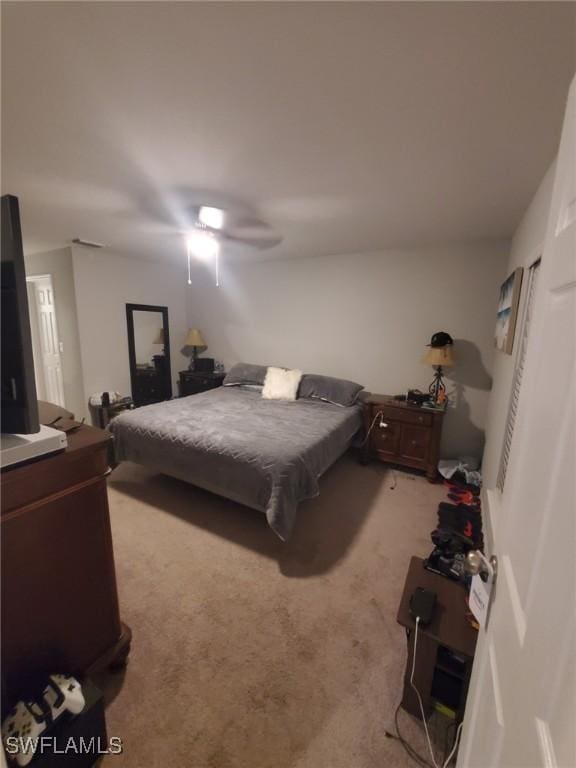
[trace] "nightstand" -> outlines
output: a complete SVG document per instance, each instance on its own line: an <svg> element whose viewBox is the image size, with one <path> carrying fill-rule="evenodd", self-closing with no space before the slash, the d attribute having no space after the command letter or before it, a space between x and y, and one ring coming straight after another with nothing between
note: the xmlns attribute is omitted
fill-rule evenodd
<svg viewBox="0 0 576 768"><path fill-rule="evenodd" d="M437 477L437 467L439 456L439 449L444 412L431 410L394 400L391 396L381 395L370 395L364 403L364 421L366 434L373 424L362 454L363 461L367 462L372 458L410 468L424 470L429 481L434 482Z"/></svg>
<svg viewBox="0 0 576 768"><path fill-rule="evenodd" d="M179 380L178 384L179 390L179 396L183 397L196 394L210 390L221 386L225 377L226 373L208 373L187 370L179 372Z"/></svg>

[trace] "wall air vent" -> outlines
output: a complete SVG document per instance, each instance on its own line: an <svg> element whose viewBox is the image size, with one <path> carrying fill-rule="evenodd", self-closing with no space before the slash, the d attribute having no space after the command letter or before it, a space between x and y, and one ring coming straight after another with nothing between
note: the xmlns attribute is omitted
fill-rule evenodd
<svg viewBox="0 0 576 768"><path fill-rule="evenodd" d="M73 238L72 242L75 244L80 245L91 248L98 249L104 248L107 246L104 244L80 238Z"/></svg>

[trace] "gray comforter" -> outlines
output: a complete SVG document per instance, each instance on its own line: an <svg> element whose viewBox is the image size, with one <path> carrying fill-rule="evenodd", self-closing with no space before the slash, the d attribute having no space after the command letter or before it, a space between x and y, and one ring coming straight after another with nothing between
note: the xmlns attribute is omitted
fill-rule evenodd
<svg viewBox="0 0 576 768"><path fill-rule="evenodd" d="M345 451L361 426L361 406L342 407L315 400L278 401L262 399L260 392L240 387L223 387L204 393L148 406L122 413L109 426L113 436L117 461L129 460L152 468L264 512L270 526L281 539L287 539L292 529L298 502L319 494L318 479Z"/></svg>

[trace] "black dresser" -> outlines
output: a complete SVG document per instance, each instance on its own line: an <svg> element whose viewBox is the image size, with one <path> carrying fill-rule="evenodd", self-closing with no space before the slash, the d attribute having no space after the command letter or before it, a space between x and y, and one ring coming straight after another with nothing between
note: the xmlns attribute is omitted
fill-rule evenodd
<svg viewBox="0 0 576 768"><path fill-rule="evenodd" d="M137 407L159 402L170 399L171 395L170 381L161 368L151 366L147 367L143 366L138 366L133 373L132 382L132 395L134 403Z"/></svg>
<svg viewBox="0 0 576 768"><path fill-rule="evenodd" d="M186 370L179 372L179 396L183 397L200 393L221 386L225 377L225 373L217 372L211 373Z"/></svg>

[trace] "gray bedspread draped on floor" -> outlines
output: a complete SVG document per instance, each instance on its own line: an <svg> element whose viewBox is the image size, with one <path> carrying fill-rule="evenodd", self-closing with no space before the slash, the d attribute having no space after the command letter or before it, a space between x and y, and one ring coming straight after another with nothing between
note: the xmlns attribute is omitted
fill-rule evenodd
<svg viewBox="0 0 576 768"><path fill-rule="evenodd" d="M208 392L148 406L122 413L112 421L109 427L114 436L115 453L118 461L129 460L176 477L265 513L270 526L281 539L287 539L292 529L298 502L319 494L318 479L348 448L362 421L360 405L342 407L314 400L278 401L262 399L260 392L238 387L221 387Z"/></svg>

